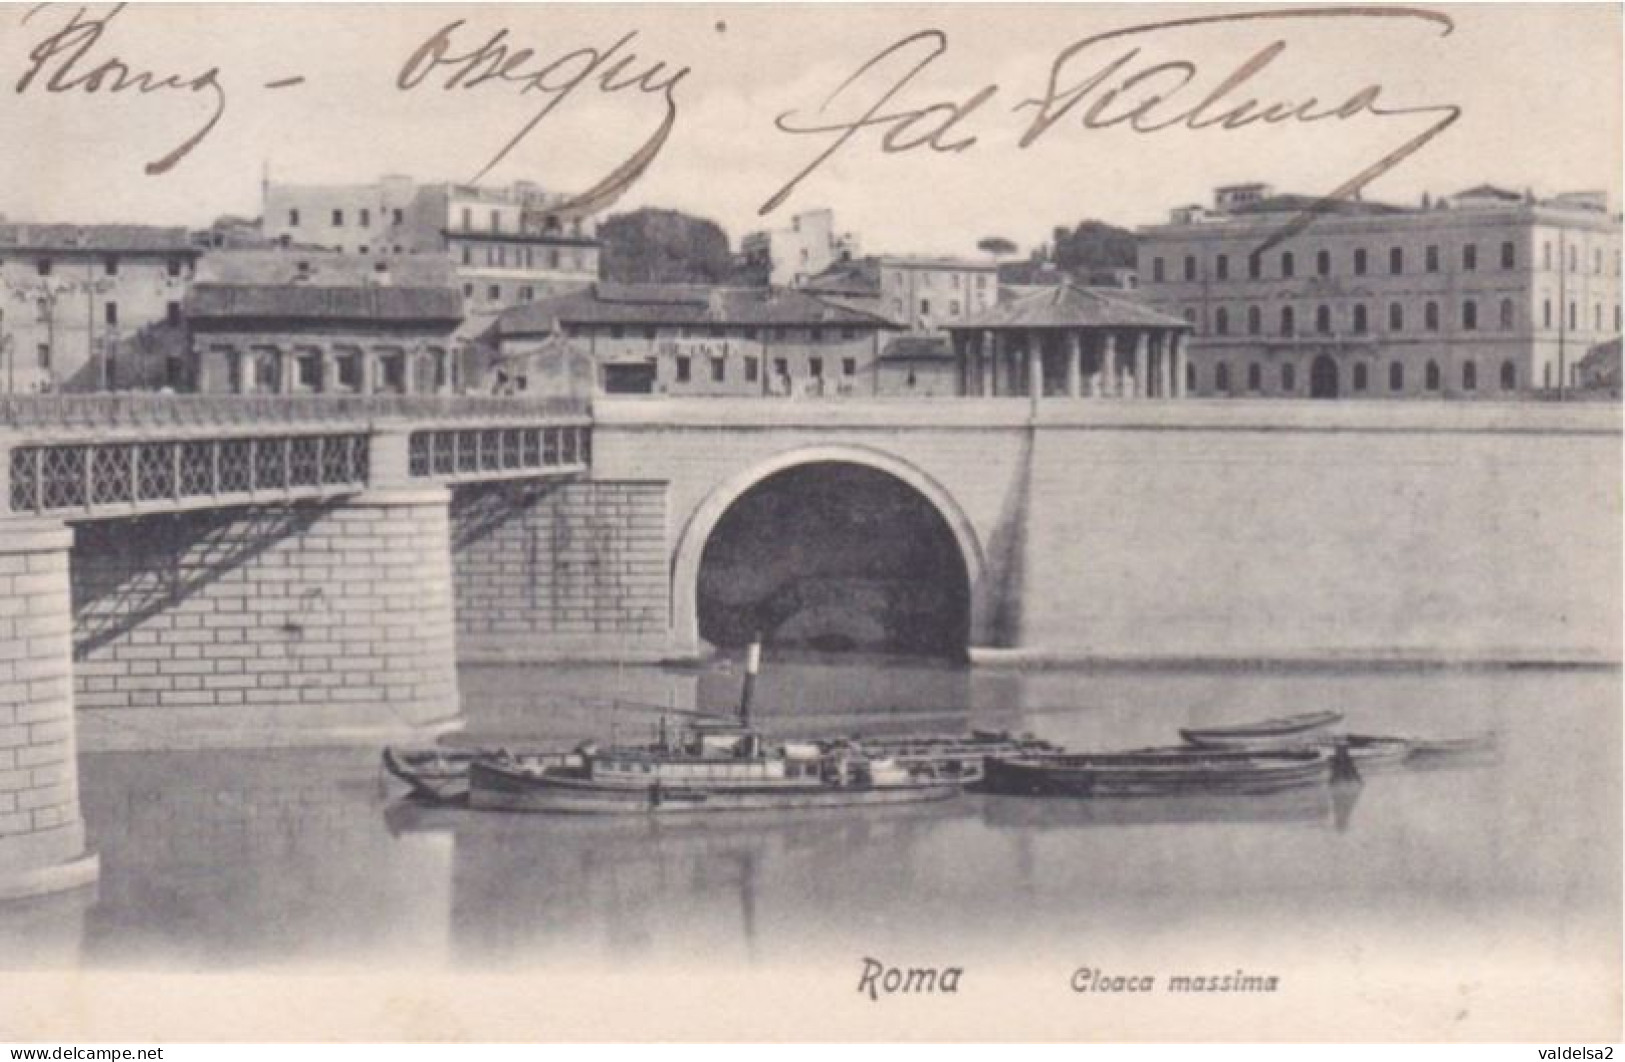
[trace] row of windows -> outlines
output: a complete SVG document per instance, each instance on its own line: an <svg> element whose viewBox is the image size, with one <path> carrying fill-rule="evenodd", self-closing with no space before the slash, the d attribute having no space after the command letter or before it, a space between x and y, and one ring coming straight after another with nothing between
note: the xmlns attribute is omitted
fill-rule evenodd
<svg viewBox="0 0 1625 1062"><path fill-rule="evenodd" d="M1233 393L1230 365L1220 360L1214 367L1214 391L1221 393ZM1289 362L1278 366L1279 391L1291 393L1297 389L1297 365ZM1474 392L1478 387L1478 371L1476 362L1467 359L1460 365L1460 389ZM1437 361L1429 360L1424 367L1424 388L1430 392L1442 389L1443 373ZM1406 374L1404 362L1392 361L1388 367L1388 389L1393 392L1404 391ZM1353 391L1362 392L1370 389L1369 369L1366 363L1357 362L1353 365L1351 382ZM1263 392L1263 367L1259 362L1250 362L1246 368L1246 391ZM1518 387L1516 365L1508 359L1501 364L1499 375L1500 388L1506 392ZM1194 363L1191 367L1194 377Z"/></svg>
<svg viewBox="0 0 1625 1062"><path fill-rule="evenodd" d="M536 292L534 285L520 285L513 288L514 296L519 302L530 302L535 300ZM504 294L503 286L499 284L489 284L485 290L486 301L497 303L503 302ZM470 282L463 285L463 294L465 299L472 300L475 296L476 285Z"/></svg>
<svg viewBox="0 0 1625 1062"><path fill-rule="evenodd" d="M166 272L169 277L179 278L185 274L186 258L178 256L167 258L166 265ZM42 257L35 260L36 275L47 277L54 275L56 262L52 257ZM121 258L111 255L103 258L102 269L105 276L116 276L120 274Z"/></svg>
<svg viewBox="0 0 1625 1062"><path fill-rule="evenodd" d="M1460 308L1459 327L1464 331L1476 331L1481 326L1477 300L1463 300ZM1278 313L1278 333L1288 337L1297 334L1296 310L1291 306L1283 306ZM1351 332L1365 335L1370 329L1368 310L1364 304L1354 304L1350 314ZM1387 328L1389 332L1403 332L1406 327L1405 306L1394 301L1388 305ZM1499 304L1498 326L1502 331L1516 328L1516 309L1513 299L1502 299ZM1315 309L1315 333L1324 335L1333 333L1333 308L1323 304ZM1212 332L1217 335L1230 335L1232 322L1229 307L1221 306L1214 310ZM1438 331L1441 326L1440 304L1429 300L1424 306L1423 327L1425 331ZM1247 307L1246 334L1258 335L1263 333L1263 310L1257 305ZM1604 326L1603 305L1597 302L1593 308L1592 330L1601 332ZM1572 300L1568 307L1568 328L1577 330L1579 326L1579 307ZM1548 299L1543 302L1543 328L1553 328L1552 301ZM1620 305L1614 307L1614 331L1621 328ZM1188 308L1183 315L1188 322L1196 323L1196 311Z"/></svg>
<svg viewBox="0 0 1625 1062"><path fill-rule="evenodd" d="M548 215L544 220L543 231L550 234L556 233L563 234L565 227L556 215ZM465 206L461 210L461 232L475 232L473 213L473 209ZM498 233L503 232L502 213L499 209L491 209L489 216L489 232ZM578 218L571 221L568 227L570 235L578 237L583 235L582 220Z"/></svg>
<svg viewBox="0 0 1625 1062"><path fill-rule="evenodd" d="M727 382L728 370L728 360L722 356L705 359L709 362L710 382L721 383ZM693 359L689 356L677 356L674 360L676 381L680 383L692 382L693 377ZM746 355L742 360L745 383L756 383L759 379L759 358L753 355ZM808 375L815 379L824 377L824 359L817 356L808 357ZM857 373L857 362L854 357L840 358L840 371L842 377L853 378ZM789 359L780 357L773 360L774 373L777 377L789 378Z"/></svg>
<svg viewBox="0 0 1625 1062"><path fill-rule="evenodd" d="M802 340L821 342L828 340L853 341L862 337L862 330L852 327L830 328L813 327L800 329L791 327L773 327L769 328L745 327L730 329L719 326L628 326L618 325L575 325L570 328L570 334L582 337L600 336L615 339L632 337L653 340L659 338L696 338L723 339L731 337L752 341L791 342Z"/></svg>
<svg viewBox="0 0 1625 1062"><path fill-rule="evenodd" d="M172 326L178 326L183 322L182 305L179 301L169 301L166 305L166 313L165 324ZM103 323L108 326L117 326L120 321L119 304L115 301L108 301L103 304ZM36 302L37 322L48 323L53 321L55 317L51 300L41 299Z"/></svg>
<svg viewBox="0 0 1625 1062"><path fill-rule="evenodd" d="M509 247L499 244L484 247L484 265L500 267L536 268L539 264L549 269L563 269L574 271L592 268L590 252L561 251L557 248L547 248L545 255L536 255L536 249L530 246L513 247L510 263ZM460 247L460 263L465 266L474 266L474 247L465 244Z"/></svg>
<svg viewBox="0 0 1625 1062"><path fill-rule="evenodd" d="M346 227L346 211L341 208L333 208L330 214L331 226L337 228ZM359 208L357 212L358 226L362 228L370 228L372 224L372 211L368 208ZM301 210L291 208L288 212L288 227L297 229L301 224ZM404 211L400 208L392 208L389 213L391 224L398 226L404 224Z"/></svg>
<svg viewBox="0 0 1625 1062"><path fill-rule="evenodd" d="M958 317L961 313L961 302L957 298L948 301L947 312L951 317ZM931 300L922 298L919 302L919 314L928 316L931 312ZM904 311L903 301L899 299L892 299L893 312L900 316Z"/></svg>
<svg viewBox="0 0 1625 1062"><path fill-rule="evenodd" d="M919 282L922 286L933 287L939 274L932 272L924 272ZM988 285L988 274L979 272L975 276L975 289L984 291ZM962 286L963 275L956 272L949 274L951 287L958 289ZM900 289L906 286L907 282L904 272L893 273L895 287Z"/></svg>
<svg viewBox="0 0 1625 1062"><path fill-rule="evenodd" d="M1460 248L1460 269L1465 272L1476 272L1479 267L1479 249L1477 243L1466 243ZM1405 247L1393 246L1387 252L1387 270L1390 275L1403 275L1406 270ZM1298 262L1294 251L1282 251L1278 258L1278 278L1289 279L1297 275ZM1506 270L1517 268L1517 250L1513 240L1500 243L1499 257L1500 267ZM1350 263L1352 274L1356 276L1368 275L1370 264L1367 248L1355 248ZM1315 255L1314 273L1322 278L1333 274L1333 256L1329 250L1321 249ZM1441 269L1441 253L1439 245L1428 245L1424 251L1424 272L1437 274ZM1220 253L1213 260L1214 279L1221 281L1231 280L1231 260L1229 255ZM1247 277L1252 280L1263 279L1264 263L1262 256L1257 253L1247 256ZM1188 282L1199 280L1197 255L1186 255L1183 259L1183 279ZM1152 259L1152 277L1155 282L1166 282L1166 262L1161 256ZM1578 271L1578 249L1570 244L1567 248L1569 271ZM1603 249L1594 248L1593 272L1599 275L1603 272ZM1543 244L1543 268L1552 269L1552 247L1549 241ZM1616 255L1615 274L1619 271Z"/></svg>

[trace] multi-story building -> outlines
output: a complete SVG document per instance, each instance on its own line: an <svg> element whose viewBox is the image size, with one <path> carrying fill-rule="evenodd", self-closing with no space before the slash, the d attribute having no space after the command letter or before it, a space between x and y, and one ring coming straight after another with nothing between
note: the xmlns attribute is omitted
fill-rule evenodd
<svg viewBox="0 0 1625 1062"><path fill-rule="evenodd" d="M988 309L997 303L999 295L998 267L995 262L944 257L883 256L879 260L879 312L916 333L938 333L950 325Z"/></svg>
<svg viewBox="0 0 1625 1062"><path fill-rule="evenodd" d="M606 393L729 396L826 396L875 394L879 386L878 357L887 334L897 330L892 322L790 289L742 289L687 285L629 285L598 283L587 290L507 310L497 319L493 337L498 346L500 381L487 380L488 386L534 393L534 381L564 376L553 363L571 351L591 360L598 390Z"/></svg>
<svg viewBox="0 0 1625 1062"><path fill-rule="evenodd" d="M854 233L837 233L833 210L823 208L796 213L787 228L759 231L745 235L741 241L741 257L746 265L767 269L769 282L775 286L797 286L838 263L861 257L860 238Z"/></svg>
<svg viewBox="0 0 1625 1062"><path fill-rule="evenodd" d="M468 314L495 314L505 308L588 285L598 277L600 249L595 219L561 212L570 195L545 191L530 181L497 188L443 182L420 184L397 174L369 184L327 186L266 183L263 228L268 239L364 256L441 255L452 261Z"/></svg>
<svg viewBox="0 0 1625 1062"><path fill-rule="evenodd" d="M198 254L185 229L129 225L87 225L0 223L0 390L11 392L78 391L160 387L174 382L184 360L185 344L182 309Z"/></svg>
<svg viewBox="0 0 1625 1062"><path fill-rule="evenodd" d="M1289 238L1275 242L1277 234L1318 201L1312 196L1275 194L1267 185L1255 184L1218 188L1213 209L1193 206L1175 209L1168 224L1141 228L1138 269L1142 290L1150 304L1195 326L1186 381L1191 394L1375 398L1498 397L1572 387L1579 381L1579 361L1590 348L1620 331L1621 221L1599 193L1568 194L1545 200L1485 185L1410 208L1354 200L1333 205Z"/></svg>

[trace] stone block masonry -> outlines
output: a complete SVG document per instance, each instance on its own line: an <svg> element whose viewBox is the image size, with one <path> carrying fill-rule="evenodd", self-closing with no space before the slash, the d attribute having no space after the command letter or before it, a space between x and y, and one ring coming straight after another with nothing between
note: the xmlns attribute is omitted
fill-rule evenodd
<svg viewBox="0 0 1625 1062"><path fill-rule="evenodd" d="M85 852L85 830L79 802L72 680L72 619L69 609L69 550L74 534L60 524L25 521L0 523L0 900L84 885L96 880L97 858Z"/></svg>
<svg viewBox="0 0 1625 1062"><path fill-rule="evenodd" d="M374 491L339 502L225 510L90 524L81 529L73 557L73 679L84 743L91 749L322 744L395 738L448 724L458 717L448 519L449 491L433 488Z"/></svg>
<svg viewBox="0 0 1625 1062"><path fill-rule="evenodd" d="M927 498L954 532L971 578L970 659L985 663L1596 665L1618 666L1621 642L1621 424L1618 406L1588 403L1196 401L1132 402L992 400L774 403L636 399L596 401L593 475L607 481L645 479L665 482L672 565L672 653L697 652L694 588L706 539L733 501L767 477L804 463L845 462L886 471Z"/></svg>
<svg viewBox="0 0 1625 1062"><path fill-rule="evenodd" d="M472 661L575 659L654 659L669 652L669 579L665 484L656 482L576 482L556 484L458 487L452 506L453 561L459 657Z"/></svg>

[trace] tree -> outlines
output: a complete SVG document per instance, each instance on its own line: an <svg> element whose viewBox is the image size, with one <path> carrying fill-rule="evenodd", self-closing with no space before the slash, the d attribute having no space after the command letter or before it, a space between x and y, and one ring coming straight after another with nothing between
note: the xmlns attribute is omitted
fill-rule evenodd
<svg viewBox="0 0 1625 1062"><path fill-rule="evenodd" d="M599 227L605 279L625 283L719 283L728 279L733 265L726 232L713 221L672 210L647 208L608 218Z"/></svg>
<svg viewBox="0 0 1625 1062"><path fill-rule="evenodd" d="M1121 267L1133 267L1136 263L1136 239L1132 231L1089 218L1070 231L1062 227L1055 228L1053 258L1056 266L1075 275L1083 275L1094 269Z"/></svg>
<svg viewBox="0 0 1625 1062"><path fill-rule="evenodd" d="M1007 238L999 236L989 236L978 241L977 248L995 258L1007 257L1016 254L1019 249L1017 244Z"/></svg>

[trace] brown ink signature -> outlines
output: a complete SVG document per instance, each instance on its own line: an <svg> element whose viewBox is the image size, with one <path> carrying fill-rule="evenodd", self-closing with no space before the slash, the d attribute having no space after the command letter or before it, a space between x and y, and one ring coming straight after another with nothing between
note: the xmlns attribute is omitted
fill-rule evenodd
<svg viewBox="0 0 1625 1062"><path fill-rule="evenodd" d="M628 48L638 34L629 31L606 48L581 47L556 56L542 57L529 47L510 47L508 28L497 29L482 43L468 48L455 40L467 22L459 18L431 34L408 58L397 75L396 86L406 92L426 84L444 91L468 91L487 87L508 89L521 95L537 93L546 101L500 148L473 178L476 183L511 154L543 120L589 83L601 94L612 95L628 89L664 97L665 113L660 125L631 156L595 185L557 208L557 214L589 214L610 204L648 169L666 142L677 119L676 88L689 72L688 66L669 71L664 60L642 60Z"/></svg>
<svg viewBox="0 0 1625 1062"><path fill-rule="evenodd" d="M1432 141L1461 116L1461 107L1447 103L1401 106L1383 105L1383 85L1370 83L1335 102L1323 103L1313 95L1267 102L1241 97L1242 88L1289 48L1286 40L1271 40L1203 91L1201 69L1188 59L1137 65L1142 50L1132 43L1122 52L1100 54L1105 43L1171 30L1228 23L1312 19L1400 19L1430 24L1447 36L1455 26L1446 14L1419 7L1340 6L1219 14L1141 24L1086 37L1069 44L1054 57L1042 94L1016 102L1009 113L1034 112L1018 143L1022 149L1033 146L1070 114L1082 130L1122 126L1147 136L1175 129L1227 132L1258 123L1266 125L1428 116L1431 124L1333 189L1286 223L1257 250L1263 251L1295 234ZM913 105L893 104L913 79L948 51L948 37L942 30L924 30L894 41L860 66L823 100L812 117L788 111L774 122L780 131L799 136L829 135L834 139L759 208L759 215L774 211L807 178L866 129L880 132L879 148L887 154L925 149L944 154L964 153L978 143L970 122L1001 89L993 83L963 97ZM880 95L847 117L824 118L859 80L872 73L893 78Z"/></svg>

